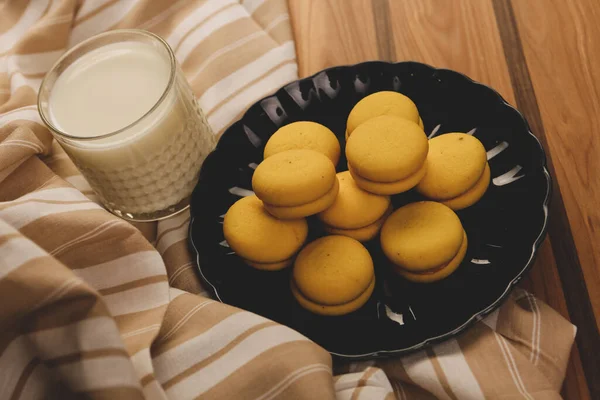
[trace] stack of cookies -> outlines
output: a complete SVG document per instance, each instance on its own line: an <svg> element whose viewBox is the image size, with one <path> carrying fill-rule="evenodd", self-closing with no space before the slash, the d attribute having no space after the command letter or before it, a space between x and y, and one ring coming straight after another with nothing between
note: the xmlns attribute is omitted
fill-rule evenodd
<svg viewBox="0 0 600 400"><path fill-rule="evenodd" d="M382 250L399 276L410 281L426 283L444 279L458 268L466 253L468 240L460 220L454 211L471 206L483 196L489 184L490 170L483 145L472 135L450 132L428 141L417 106L408 97L396 92L383 91L365 97L354 106L348 117L345 131L347 170L336 174L336 167L340 158L340 144L334 133L325 126L309 121L294 122L280 128L269 140L264 149L264 159L255 170L252 183L255 195L241 199L230 208L224 219L224 235L231 248L250 266L263 270L278 270L294 264L290 282L292 293L302 307L321 315L342 315L356 310L366 303L375 288L373 260L363 243L379 237ZM391 197L414 189L425 199L393 211ZM320 238L304 246L308 233L307 217L315 216L323 230Z"/></svg>

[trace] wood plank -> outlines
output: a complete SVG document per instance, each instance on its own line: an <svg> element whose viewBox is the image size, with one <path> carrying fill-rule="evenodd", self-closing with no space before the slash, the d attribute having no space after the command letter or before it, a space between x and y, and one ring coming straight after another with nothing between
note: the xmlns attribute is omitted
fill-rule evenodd
<svg viewBox="0 0 600 400"><path fill-rule="evenodd" d="M469 0L447 1L428 0L424 1L396 0L390 2L390 18L393 22L393 32L396 51L395 61L414 60L430 64L439 68L448 68L463 73L476 80L494 88L508 101L514 105L515 100L500 38L498 34L492 4L486 1L473 2Z"/></svg>
<svg viewBox="0 0 600 400"><path fill-rule="evenodd" d="M343 4L339 1L299 1L289 1L292 24L296 35L296 50L298 55L299 71L300 76L306 76L329 66L351 64L378 58L376 34L371 0L351 0L351 6Z"/></svg>
<svg viewBox="0 0 600 400"><path fill-rule="evenodd" d="M365 0L356 1L338 0L333 1L303 0L290 0L290 11L296 40L301 75L305 76L334 65L349 64L372 59L381 59L393 61L413 60L459 71L495 88L512 104L516 101L491 2L462 0L456 2L395 0L391 2L383 0L372 0L372 12L368 11ZM547 240L543 245L537 260L525 284L538 297L559 311L563 316L568 317L566 304L555 262L551 243ZM586 383L582 376L582 369L578 351L576 349L571 356L563 391L565 398L588 399L589 395ZM357 33L347 34L339 26L347 25L356 27L356 21L361 21L359 41L353 40ZM340 22L341 14L347 19ZM374 18L376 22L372 23L368 18Z"/></svg>
<svg viewBox="0 0 600 400"><path fill-rule="evenodd" d="M540 2L512 2L533 84L537 96L549 146L553 155L564 201L587 286L595 312L597 325L600 329L600 250L596 247L600 240L600 210L597 205L600 198L600 136L596 133L600 122L600 44L597 39L600 35L600 27L597 22L600 11L596 0L582 0L575 2L544 1ZM527 22L534 18L536 22L535 28ZM559 25L562 29L553 29Z"/></svg>
<svg viewBox="0 0 600 400"><path fill-rule="evenodd" d="M562 3L555 6L562 8L551 11L551 7L540 8L522 18L528 18L519 25L513 5L523 6L522 2L514 2L510 0L493 0L511 76L518 106L528 119L533 130L547 150L549 170L556 180L549 212L550 216L548 232L554 246L554 253L571 319L578 327L576 342L579 349L583 368L592 398L600 398L600 360L597 356L600 352L600 334L594 309L598 311L596 299L600 292L595 280L597 271L594 254L576 247L574 236L581 237L582 231L573 222L573 210L582 205L592 205L597 198L565 199L565 193L571 195L573 187L580 187L581 183L569 177L571 171L576 170L582 164L591 170L592 175L599 176L598 171L587 165L589 146L594 150L593 125L587 130L574 132L566 129L572 124L558 125L562 118L550 119L540 111L541 104L562 115L568 115L587 105L574 96L580 92L568 91L566 86L562 91L557 91L557 87L578 77L571 75L572 66L564 67L562 71L552 67L552 74L545 74L545 63L566 66L575 54L570 54L571 40L565 42L531 43L532 39L522 39L522 37L539 37L538 32L558 32L553 26L586 24L579 15L560 19L569 15L569 5ZM566 136L571 153L557 153L553 141L564 145ZM534 17L536 29L528 34L520 34L520 28L530 29ZM550 15L553 19L547 24L539 23ZM562 28L556 39L564 37L565 33ZM589 232L584 232L583 241L589 240ZM595 196L593 185L588 195ZM589 19L587 25L591 27L595 20ZM539 74L533 75L530 71L540 70ZM594 12L589 2L588 12ZM551 85L553 90L546 90ZM539 82L536 87L534 79Z"/></svg>
<svg viewBox="0 0 600 400"><path fill-rule="evenodd" d="M600 251L597 246L600 240L600 141L597 130L600 125L600 57L600 27L598 23L600 8L597 0L560 1L546 0L533 2L512 1L527 62L538 101L549 146L552 154L566 209L586 282L599 324L600 318Z"/></svg>

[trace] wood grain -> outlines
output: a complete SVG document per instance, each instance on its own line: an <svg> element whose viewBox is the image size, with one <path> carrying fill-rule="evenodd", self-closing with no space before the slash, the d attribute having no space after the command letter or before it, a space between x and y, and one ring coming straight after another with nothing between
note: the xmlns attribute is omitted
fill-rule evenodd
<svg viewBox="0 0 600 400"><path fill-rule="evenodd" d="M400 0L390 2L390 18L393 22L393 37L396 44L396 54L395 61L414 60L430 64L439 68L448 68L461 72L478 81L486 84L497 90L505 99L514 104L514 97L501 43L497 31L492 5L486 1L472 1L468 0L448 1L427 0L421 1Z"/></svg>
<svg viewBox="0 0 600 400"><path fill-rule="evenodd" d="M569 222L563 196L565 185L569 190L578 184L572 180L561 180L560 175L570 166L564 165L555 168L557 153L553 152L549 142L561 136L562 131L546 131L546 125L552 129L554 125L542 120L537 94L532 79L542 79L537 75L533 75L526 60L525 46L531 47L528 38L522 39L512 0L493 0L496 15L514 89L518 107L526 116L533 130L549 153L548 164L551 174L556 177L549 214L548 234L554 244L554 253L571 320L579 327L576 339L577 346L581 352L581 359L585 375L593 398L600 398L600 359L597 355L600 351L600 336L594 310L594 298L599 294L594 275L585 274L588 266L581 263L573 236L574 231ZM544 54L546 48L536 46L534 55ZM555 103L551 97L541 97L543 104ZM565 57L555 59L557 64L563 64ZM588 148L580 148L579 152L583 155L587 152ZM570 103L565 105L568 114ZM575 202L570 208L579 205ZM583 142L587 135L583 133Z"/></svg>
<svg viewBox="0 0 600 400"><path fill-rule="evenodd" d="M298 57L299 69L299 75L305 76L323 69L317 66L323 65L331 66L357 63L361 61L378 58L376 34L371 0L353 0L351 7L341 5L339 1L323 1L316 5L314 1L293 1L289 3L293 29L297 32L302 31L302 40L296 40L297 53L302 56Z"/></svg>
<svg viewBox="0 0 600 400"><path fill-rule="evenodd" d="M301 75L305 76L334 65L349 64L372 59L382 59L392 61L414 60L462 72L477 80L494 87L512 104L517 104L515 85L520 83L511 81L511 75L495 13L493 0L478 1L462 0L450 2L435 0L412 1L408 0L358 0L290 0L289 4L296 41ZM537 261L523 284L538 297L569 319L569 312L555 258L556 249L564 248L562 237L556 237L554 242L546 241L540 250ZM572 354L563 389L563 396L567 399L590 399L588 385L584 375L579 352L576 348ZM549 88L554 79L534 77L533 83L538 79ZM535 18L534 14L544 12L538 10L525 18Z"/></svg>
<svg viewBox="0 0 600 400"><path fill-rule="evenodd" d="M600 124L600 34L600 8L597 0L560 1L545 0L538 2L512 1L535 91L537 96L550 150L552 154L574 238L596 315L600 317L600 252L597 248L600 241L600 210L598 202L600 198L600 136L597 131Z"/></svg>
<svg viewBox="0 0 600 400"><path fill-rule="evenodd" d="M585 280L595 312L597 326L600 330L600 256L597 246L600 241L600 209L597 204L600 197L600 136L597 132L600 121L600 41L600 27L598 23L600 9L596 0L580 0L576 2L547 1L529 2L513 1L515 15L523 41L525 55L531 73L533 85L536 92L549 146L553 159L567 213ZM529 23L533 18L536 22L535 27Z"/></svg>

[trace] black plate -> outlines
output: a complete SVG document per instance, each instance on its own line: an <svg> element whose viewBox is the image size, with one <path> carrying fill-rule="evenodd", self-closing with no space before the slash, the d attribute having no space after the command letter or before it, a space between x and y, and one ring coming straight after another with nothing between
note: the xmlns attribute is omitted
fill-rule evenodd
<svg viewBox="0 0 600 400"><path fill-rule="evenodd" d="M335 355L343 357L364 358L412 351L455 335L496 308L533 263L534 256L545 235L551 182L542 147L530 131L525 119L495 91L459 73L412 62L396 63L369 62L351 66L334 67L284 86L273 95L260 100L223 134L216 149L205 161L191 201L190 241L196 252L201 276L220 301L251 311L296 329ZM382 254L377 240L367 244L376 264L377 286L369 302L358 311L342 317L323 317L314 315L298 306L288 289L289 269L278 272L262 272L247 266L227 247L222 230L223 216L231 205L251 188L253 169L261 161L265 143L280 126L299 120L316 121L330 128L339 137L342 148L347 115L356 102L368 94L382 90L394 90L408 95L417 105L428 135L455 131L464 132L474 131L488 152L493 181L483 198L474 206L458 212L469 239L467 256L456 272L446 279L432 284L411 283L389 273L389 263ZM392 197L395 208L420 198L417 194L411 192ZM321 234L316 224L311 220L309 241ZM337 167L339 172L346 169L346 161L343 156Z"/></svg>

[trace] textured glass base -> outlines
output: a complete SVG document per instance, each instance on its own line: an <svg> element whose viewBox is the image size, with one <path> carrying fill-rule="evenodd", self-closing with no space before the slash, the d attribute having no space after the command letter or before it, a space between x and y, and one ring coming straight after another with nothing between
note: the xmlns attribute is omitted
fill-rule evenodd
<svg viewBox="0 0 600 400"><path fill-rule="evenodd" d="M125 220L135 222L148 222L161 220L166 219L182 212L188 209L190 201L190 197L189 196L184 199L178 203L163 210L158 211L150 213L140 213L138 214L134 213L124 212L120 210L112 209L108 206L105 205L106 209L115 215Z"/></svg>

